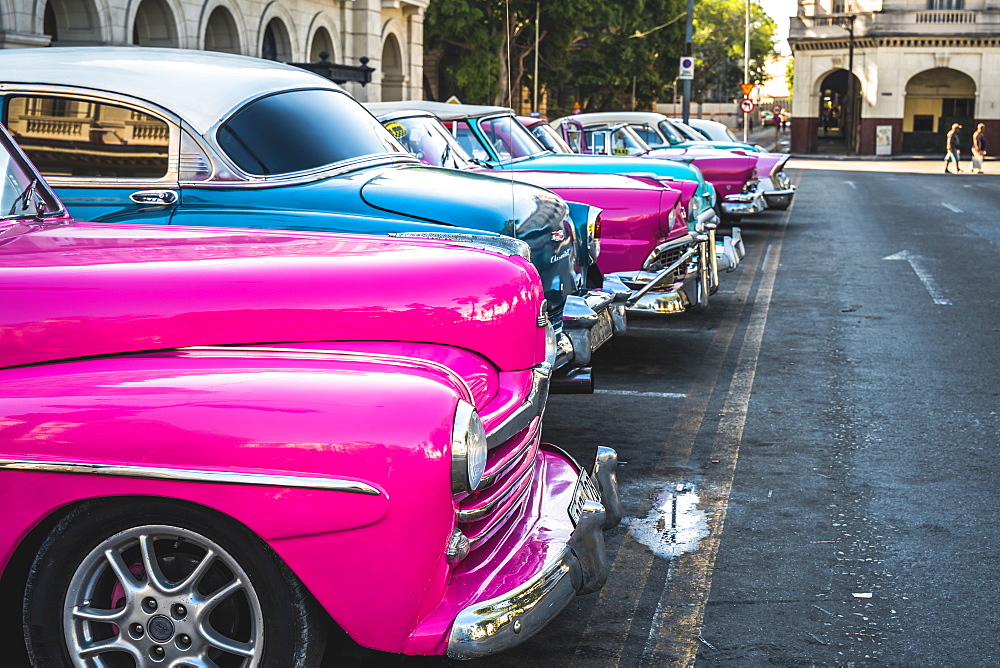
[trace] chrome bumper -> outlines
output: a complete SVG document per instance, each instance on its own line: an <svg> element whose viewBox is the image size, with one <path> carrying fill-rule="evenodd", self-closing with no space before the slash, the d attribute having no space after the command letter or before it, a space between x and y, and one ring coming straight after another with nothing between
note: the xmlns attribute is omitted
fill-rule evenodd
<svg viewBox="0 0 1000 668"><path fill-rule="evenodd" d="M560 350L563 354L557 362L557 366L585 366L590 363L593 351L597 349L614 335L625 331L625 315L620 303L616 303L616 293L606 290L592 290L583 296L568 296L563 314L563 331L571 345L571 350Z"/></svg>
<svg viewBox="0 0 1000 668"><path fill-rule="evenodd" d="M732 271L738 266L745 255L745 250L740 227L732 227L731 236L726 236L721 240L716 240L716 261L719 270Z"/></svg>
<svg viewBox="0 0 1000 668"><path fill-rule="evenodd" d="M591 477L601 494L602 502L586 501L579 519L565 547L556 559L543 567L531 578L514 589L498 597L469 606L457 614L448 642L447 655L453 659L470 659L483 657L521 644L549 623L576 595L596 592L606 583L610 568L605 548L603 530L617 525L622 516L615 474L617 455L613 449L600 446Z"/></svg>
<svg viewBox="0 0 1000 668"><path fill-rule="evenodd" d="M667 267L659 271L618 272L605 276L605 285L610 280L615 280L625 285L631 291L626 303L626 311L665 314L678 314L700 306L699 285L703 271L700 260L700 251L708 238L706 234L697 238L689 236L679 241L674 241L657 248L650 254L651 258L670 248L687 247L678 259ZM675 277L678 270L684 267L684 278L678 282Z"/></svg>
<svg viewBox="0 0 1000 668"><path fill-rule="evenodd" d="M786 189L777 189L766 191L763 194L767 208L780 209L787 209L790 205L796 190L794 185Z"/></svg>
<svg viewBox="0 0 1000 668"><path fill-rule="evenodd" d="M744 193L726 196L721 203L723 213L729 216L735 216L748 215L758 213L765 208L765 204L763 196L758 190L752 193Z"/></svg>

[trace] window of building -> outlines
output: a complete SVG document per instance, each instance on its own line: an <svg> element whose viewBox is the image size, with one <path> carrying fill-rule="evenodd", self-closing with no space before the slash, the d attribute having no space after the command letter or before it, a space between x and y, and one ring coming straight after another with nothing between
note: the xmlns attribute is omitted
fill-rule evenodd
<svg viewBox="0 0 1000 668"><path fill-rule="evenodd" d="M947 117L965 117L970 118L974 116L974 110L975 102L974 98L961 98L959 99L944 99L942 107L942 116Z"/></svg>
<svg viewBox="0 0 1000 668"><path fill-rule="evenodd" d="M959 10L964 9L964 0L928 0L928 9L933 10Z"/></svg>
<svg viewBox="0 0 1000 668"><path fill-rule="evenodd" d="M913 132L934 132L934 115L915 115L913 119Z"/></svg>

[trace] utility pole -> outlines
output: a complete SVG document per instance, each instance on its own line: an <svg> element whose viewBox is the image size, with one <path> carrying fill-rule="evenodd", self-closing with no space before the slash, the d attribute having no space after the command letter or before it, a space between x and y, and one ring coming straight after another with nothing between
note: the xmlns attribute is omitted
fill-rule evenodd
<svg viewBox="0 0 1000 668"><path fill-rule="evenodd" d="M684 56L693 57L693 26L694 0L687 0L687 14L685 32L685 41ZM683 86L682 119L684 123L688 123L690 118L691 86L692 82L690 79L684 79Z"/></svg>
<svg viewBox="0 0 1000 668"><path fill-rule="evenodd" d="M535 41L534 52L533 96L532 115L538 114L540 117L540 110L538 100L538 75L539 53L539 30L540 8L540 2L536 1Z"/></svg>

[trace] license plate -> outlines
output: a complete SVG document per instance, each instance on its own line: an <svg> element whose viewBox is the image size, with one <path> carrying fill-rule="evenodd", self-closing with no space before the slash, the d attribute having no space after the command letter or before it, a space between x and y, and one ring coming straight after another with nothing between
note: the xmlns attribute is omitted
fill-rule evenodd
<svg viewBox="0 0 1000 668"><path fill-rule="evenodd" d="M582 471L578 479L573 493L573 497L568 509L569 514L575 527L582 513L585 502L589 500L599 502L601 501L601 496L599 491L588 472Z"/></svg>
<svg viewBox="0 0 1000 668"><path fill-rule="evenodd" d="M611 308L600 311L598 320L591 330L591 351L595 350L609 340L613 334L613 326Z"/></svg>

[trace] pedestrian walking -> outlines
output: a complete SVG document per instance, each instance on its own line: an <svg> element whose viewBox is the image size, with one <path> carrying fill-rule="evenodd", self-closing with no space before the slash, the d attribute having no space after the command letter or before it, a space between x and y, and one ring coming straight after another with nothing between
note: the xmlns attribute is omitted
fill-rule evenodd
<svg viewBox="0 0 1000 668"><path fill-rule="evenodd" d="M970 173L975 173L982 174L983 161L987 153L986 138L984 133L985 125L981 122L972 136L971 153L972 155Z"/></svg>
<svg viewBox="0 0 1000 668"><path fill-rule="evenodd" d="M960 154L960 136L958 132L963 127L955 122L946 136L946 152L944 169L945 173L951 173L949 170L949 163L954 162L955 166L955 173L961 173L959 158Z"/></svg>

